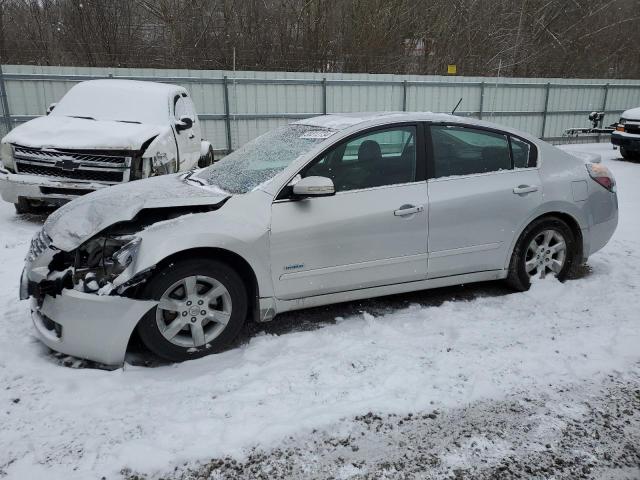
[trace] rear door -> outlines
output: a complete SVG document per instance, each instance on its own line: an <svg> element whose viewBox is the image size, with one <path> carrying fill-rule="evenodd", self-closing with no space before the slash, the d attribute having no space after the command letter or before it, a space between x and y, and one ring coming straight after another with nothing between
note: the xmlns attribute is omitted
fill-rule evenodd
<svg viewBox="0 0 640 480"><path fill-rule="evenodd" d="M428 183L429 197L429 278L500 269L504 268L513 238L520 227L542 201L542 189L536 162L537 153L533 144L501 132L458 125L430 125L429 157L430 170Z"/></svg>
<svg viewBox="0 0 640 480"><path fill-rule="evenodd" d="M362 133L340 143L314 161L301 172L301 176L324 176L333 180L337 192L334 196L293 201L284 191L274 203L272 209L271 242L272 273L276 296L284 300L424 279L427 273L427 191L421 125L401 125Z"/></svg>

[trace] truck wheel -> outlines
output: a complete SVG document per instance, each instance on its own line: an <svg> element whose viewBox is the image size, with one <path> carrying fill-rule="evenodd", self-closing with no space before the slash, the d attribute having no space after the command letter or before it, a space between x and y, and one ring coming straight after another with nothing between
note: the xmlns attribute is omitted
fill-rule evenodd
<svg viewBox="0 0 640 480"><path fill-rule="evenodd" d="M631 151L629 151L623 147L620 147L620 153L623 158L627 160L636 160L640 159L640 156L639 152Z"/></svg>
<svg viewBox="0 0 640 480"><path fill-rule="evenodd" d="M137 328L142 341L156 355L170 361L182 361L197 358L221 351L231 343L239 333L246 318L248 298L245 286L240 276L227 264L213 260L201 258L173 263L147 283L144 291L145 297L158 300L158 306L147 313L140 322Z"/></svg>
<svg viewBox="0 0 640 480"><path fill-rule="evenodd" d="M26 198L20 197L19 197L17 203L14 203L15 210L17 214L24 214L31 213L33 210L30 203Z"/></svg>
<svg viewBox="0 0 640 480"><path fill-rule="evenodd" d="M200 158L198 162L198 166L199 168L203 168L212 165L214 162L214 153L213 148L210 144L206 155L200 157Z"/></svg>

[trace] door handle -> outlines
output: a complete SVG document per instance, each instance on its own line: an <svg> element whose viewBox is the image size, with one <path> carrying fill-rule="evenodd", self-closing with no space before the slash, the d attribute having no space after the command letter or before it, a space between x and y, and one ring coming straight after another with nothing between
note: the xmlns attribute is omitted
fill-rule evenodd
<svg viewBox="0 0 640 480"><path fill-rule="evenodd" d="M410 215L421 212L424 210L424 206L420 205L419 206L409 205L403 205L398 209L394 211L394 216L405 216Z"/></svg>
<svg viewBox="0 0 640 480"><path fill-rule="evenodd" d="M535 186L523 185L519 185L518 187L514 187L513 189L513 193L516 194L523 195L521 194L526 194L538 191L539 187L534 185Z"/></svg>

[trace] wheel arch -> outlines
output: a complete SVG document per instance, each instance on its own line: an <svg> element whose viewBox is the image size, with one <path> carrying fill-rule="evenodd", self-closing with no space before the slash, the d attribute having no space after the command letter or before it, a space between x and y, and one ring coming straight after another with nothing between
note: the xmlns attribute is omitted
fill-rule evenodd
<svg viewBox="0 0 640 480"><path fill-rule="evenodd" d="M555 211L551 210L540 214L532 218L524 224L513 241L507 258L505 267L508 268L513 252L525 231L531 224L545 218L558 218L566 223L572 231L575 237L577 249L576 254L576 264L582 263L584 256L584 239L581 227L577 219L572 215L564 211Z"/></svg>
<svg viewBox="0 0 640 480"><path fill-rule="evenodd" d="M213 259L224 262L236 270L239 274L247 290L247 297L249 298L248 313L249 318L256 320L259 318L259 286L256 274L249 262L240 255L232 251L217 247L195 247L176 252L166 257L157 263L154 268L154 272L160 272L171 264L184 260L196 258L206 258ZM151 278L158 273L153 273Z"/></svg>

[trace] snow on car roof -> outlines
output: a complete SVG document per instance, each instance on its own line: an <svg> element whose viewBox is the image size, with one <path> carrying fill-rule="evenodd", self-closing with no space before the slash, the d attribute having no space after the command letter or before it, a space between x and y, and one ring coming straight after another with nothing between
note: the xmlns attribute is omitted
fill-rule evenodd
<svg viewBox="0 0 640 480"><path fill-rule="evenodd" d="M122 79L97 79L95 80L89 80L78 83L72 88L75 90L93 89L97 88L101 90L106 89L118 90L130 92L143 91L147 94L151 94L155 93L159 95L166 96L178 90L184 90L184 88L177 85L154 82Z"/></svg>
<svg viewBox="0 0 640 480"><path fill-rule="evenodd" d="M186 92L185 88L175 85L131 80L111 79L101 79L81 82L72 87L57 104L51 113L50 117L75 117L96 120L128 121L137 123L156 124L166 124L170 113L170 97L175 94Z"/></svg>

